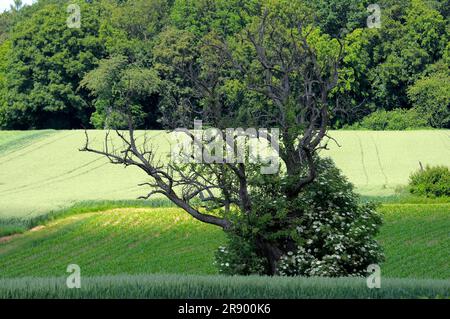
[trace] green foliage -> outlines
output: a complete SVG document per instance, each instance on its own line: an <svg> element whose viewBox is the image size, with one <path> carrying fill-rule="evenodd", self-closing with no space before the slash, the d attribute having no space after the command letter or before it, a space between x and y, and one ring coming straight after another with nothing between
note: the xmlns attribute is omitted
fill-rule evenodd
<svg viewBox="0 0 450 319"><path fill-rule="evenodd" d="M5 40L7 41L0 42L0 124L3 117L5 116L1 114L4 112L6 106L5 106L7 102L5 98L7 94L7 82L6 75L7 71L8 59L10 57L12 49L10 40Z"/></svg>
<svg viewBox="0 0 450 319"><path fill-rule="evenodd" d="M344 33L350 32L357 28L361 28L365 27L366 21L368 14L366 10L367 7L370 2L365 0L364 1L358 0L315 0L311 1L312 9L313 7L316 20L321 29L328 34L333 35L338 35Z"/></svg>
<svg viewBox="0 0 450 319"><path fill-rule="evenodd" d="M414 107L422 116L428 120L428 124L434 127L450 128L450 64L442 62L435 66L435 71L417 80L408 90L408 96Z"/></svg>
<svg viewBox="0 0 450 319"><path fill-rule="evenodd" d="M449 36L446 29L446 21L439 12L431 7L427 2L419 0L411 0L396 4L388 0L389 6L383 10L383 26L375 35L374 39L377 43L374 49L373 57L375 65L371 70L369 76L373 89L373 102L378 106L388 110L399 107L405 107L409 105L406 93L408 86L412 85L426 68L426 66L438 60L449 40Z"/></svg>
<svg viewBox="0 0 450 319"><path fill-rule="evenodd" d="M160 88L145 98L145 113L149 113L142 128L159 128L165 122L178 122L166 111L176 109L178 113L186 112L190 103L201 104L194 96L189 84L179 78L179 72L173 69L170 50L189 49L178 53L187 53L189 58L200 59L209 55L202 48L212 35L227 39L236 47L241 46L240 36L245 29L252 25L264 8L272 8L287 25L290 16L301 17L310 23L314 22L324 40L328 36L339 36L346 45L346 51L339 80L340 86L331 93L331 106L336 103L352 110L337 114L332 123L336 129L356 123L368 114L380 108L387 111L399 108L414 108L424 116L433 127L449 128L448 85L448 72L450 49L448 1L404 0L380 0L382 29L368 29L366 25L368 1L350 0L275 1L263 0L242 1L238 0L130 0L126 1L100 0L89 2L78 0L82 13L82 29L67 29L67 0L42 0L37 3L0 14L0 128L7 129L101 127L104 123L106 105L92 99L86 89L78 87L84 75L98 66L98 60L114 56L125 56L132 63L141 62L148 68L154 68L163 81ZM243 91L242 83L236 80L236 74L220 74L222 85L218 89L216 98L224 100L230 110L242 105L238 115L249 125L254 119L251 114L251 108L267 109L271 107L263 102L258 95ZM446 72L431 72L430 67L440 61L447 65ZM242 62L250 64L248 48L242 46L239 51ZM277 36L283 36L283 28L279 28ZM324 55L333 53L325 47ZM260 70L254 69L254 75L259 75Z"/></svg>
<svg viewBox="0 0 450 319"><path fill-rule="evenodd" d="M143 105L147 97L157 91L159 83L159 79L155 71L151 69L143 67L138 63L132 63L124 56L119 55L100 61L98 68L87 73L79 85L90 90L96 98L95 102L96 110L92 116L91 123L97 128L112 128L116 129L125 128L129 128L128 115L132 117L136 127L145 120L148 115L144 110Z"/></svg>
<svg viewBox="0 0 450 319"><path fill-rule="evenodd" d="M1 13L0 11L0 44L2 44L8 37L8 30L12 22L11 19L12 21L11 13L7 12Z"/></svg>
<svg viewBox="0 0 450 319"><path fill-rule="evenodd" d="M369 29L364 26L359 29L350 28L346 34L346 55L343 62L344 67L340 75L341 85L338 92L334 92L333 98L340 104L351 108L353 112L345 112L334 119L335 127L340 128L346 124L358 122L366 115L379 109L387 111L399 108L409 109L417 105L407 95L408 91L430 66L447 54L445 48L449 40L448 17L444 15L438 10L440 6L431 1L413 0L407 0L397 1L385 0L377 3L381 6L381 29ZM422 115L429 119L432 110L425 110ZM436 104L428 94L427 104ZM440 108L446 107L438 101ZM445 127L438 123L434 127Z"/></svg>
<svg viewBox="0 0 450 319"><path fill-rule="evenodd" d="M10 38L12 47L6 69L6 91L5 102L0 107L0 127L7 128L63 128L78 127L87 123L90 111L89 100L86 91L78 91L78 84L83 74L96 66L97 60L104 55L104 47L98 37L98 32L100 20L100 7L96 4L90 4L80 1L83 21L80 29L67 27L66 22L67 16L66 3L45 4L25 19L21 19L15 24Z"/></svg>
<svg viewBox="0 0 450 319"><path fill-rule="evenodd" d="M252 0L248 1L234 0L217 0L213 1L207 0L175 0L171 13L171 19L172 25L179 29L188 31L196 36L202 36L213 31L218 33L225 37L234 35L241 31L258 11L260 5L269 1L264 0Z"/></svg>
<svg viewBox="0 0 450 319"><path fill-rule="evenodd" d="M279 271L281 275L294 276L320 276L335 277L353 275L357 276L365 275L367 266L381 261L383 257L380 247L374 239L381 225L381 217L376 212L373 204L361 204L351 185L329 159L319 159L317 163L318 176L315 181L304 190L298 198L288 199L282 194L282 189L290 180L275 177L263 176L252 185L257 190L252 193L254 201L251 215L238 218L234 223L234 228L229 234L228 246L218 249L217 262L222 273L245 275L250 273L261 274L261 267L265 262L259 246L262 240L281 246L284 253L279 263ZM244 247L244 252L239 248ZM237 245L240 240L241 246Z"/></svg>
<svg viewBox="0 0 450 319"><path fill-rule="evenodd" d="M117 276L82 277L82 289L67 289L65 277L35 278L6 279L0 280L0 298L25 299L74 299L78 298L97 299L144 299L148 298L153 299L257 299L359 299L424 298L448 298L450 289L449 282L444 280L390 279L383 278L381 289L368 289L365 278L317 278L247 277L241 277L177 275L121 275Z"/></svg>
<svg viewBox="0 0 450 319"><path fill-rule="evenodd" d="M377 130L375 131L390 130L408 130L424 128L428 127L428 122L426 118L424 118L423 114L419 112L415 109L405 110L407 109L398 109L390 111L380 110L374 112L367 116L360 122L350 127L350 128L354 129Z"/></svg>
<svg viewBox="0 0 450 319"><path fill-rule="evenodd" d="M220 246L215 254L215 259L214 263L221 274L230 275L253 275L257 274L262 275L266 272L266 264L262 257L257 254L257 248L254 242L242 239L242 237L236 235L231 232L226 232L227 238L226 246Z"/></svg>
<svg viewBox="0 0 450 319"><path fill-rule="evenodd" d="M410 181L409 185L411 193L416 195L430 197L435 197L450 196L450 171L448 167L444 166L437 166L433 167L427 166L424 170L420 170L413 173L410 177Z"/></svg>
<svg viewBox="0 0 450 319"><path fill-rule="evenodd" d="M109 55L124 55L128 57L132 60L148 61L151 57L151 48L155 37L169 24L168 19L168 15L170 14L171 0L146 0L116 1L102 1L102 9L109 14L102 19L99 33L99 37L106 47Z"/></svg>
<svg viewBox="0 0 450 319"><path fill-rule="evenodd" d="M196 99L193 92L192 85L182 74L180 70L186 67L186 64L190 63L198 58L198 47L200 46L190 32L171 27L163 31L155 41L153 52L153 68L157 71L161 81L161 100L159 104L159 110L162 115L160 120L166 127L190 127L190 115L186 116L190 111L190 106Z"/></svg>

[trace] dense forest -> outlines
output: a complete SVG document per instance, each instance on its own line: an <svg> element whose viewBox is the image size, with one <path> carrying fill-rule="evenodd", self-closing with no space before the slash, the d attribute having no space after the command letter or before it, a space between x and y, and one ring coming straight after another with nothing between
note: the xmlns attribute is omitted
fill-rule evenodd
<svg viewBox="0 0 450 319"><path fill-rule="evenodd" d="M134 82L132 93L134 110L141 129L164 129L175 112L188 112L196 97L189 82L178 71L188 61L199 61L198 65L213 67L216 61L206 61L209 57L205 44L220 36L239 48L239 36L252 21L261 6L271 3L299 7L317 32L316 50L325 55L333 48L333 37L344 43L345 51L338 85L330 94L331 103L346 105L346 111L333 116L333 127L374 128L382 121L380 129L389 127L389 121L397 122L406 121L409 127L450 128L450 0L381 0L377 2L381 10L381 28L369 28L367 21L372 12L368 11L371 0L246 0L95 0L89 1L39 0L31 6L22 6L18 0L12 9L0 15L0 129L45 129L103 128L121 125L120 120L116 120L111 105L120 106L123 100L121 86ZM256 95L246 92L232 74L222 75L217 97L224 100L230 108L236 103L250 103L253 108L264 107ZM67 27L72 14L68 8L70 3L77 3L80 9L80 28ZM241 45L241 58L245 64L246 47Z"/></svg>

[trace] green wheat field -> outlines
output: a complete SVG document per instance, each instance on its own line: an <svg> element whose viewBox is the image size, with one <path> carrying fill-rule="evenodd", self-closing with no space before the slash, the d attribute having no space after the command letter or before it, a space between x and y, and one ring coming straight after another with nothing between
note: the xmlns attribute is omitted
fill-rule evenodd
<svg viewBox="0 0 450 319"><path fill-rule="evenodd" d="M386 259L381 266L384 286L380 291L368 291L363 279L300 278L292 281L281 278L227 278L219 276L214 265L214 252L226 240L221 230L194 220L162 198L149 201L136 201L137 197L146 191L136 185L147 180L146 176L136 169L111 165L104 158L77 151L84 143L84 131L50 131L0 132L0 298L50 298L54 297L75 298L230 298L318 298L380 298L403 297L450 298L450 199L420 199L407 195L404 189L410 173L419 168L419 163L450 166L450 131L430 131L396 132L338 131L330 133L342 146L329 143L330 150L321 152L323 156L331 156L362 195L362 200L374 200L380 202L379 211L384 215L384 225L378 237L385 251ZM67 265L72 263L80 265L85 285L78 293L64 288ZM154 131L148 134L163 157L169 150L169 143L166 133ZM89 131L92 141L100 147L104 132Z"/></svg>

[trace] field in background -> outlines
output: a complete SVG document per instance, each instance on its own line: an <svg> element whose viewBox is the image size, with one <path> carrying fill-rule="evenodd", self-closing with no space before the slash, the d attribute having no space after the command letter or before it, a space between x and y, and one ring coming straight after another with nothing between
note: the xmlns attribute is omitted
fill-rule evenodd
<svg viewBox="0 0 450 319"><path fill-rule="evenodd" d="M216 274L216 269L213 263L214 251L226 241L223 232L218 228L195 221L189 216L178 208L163 208L115 209L103 212L77 214L58 219L34 230L12 238L8 241L0 243L0 277L58 277L66 275L66 266L72 263L80 265L83 276L94 276L124 274L149 274L160 273L183 274ZM449 251L450 243L450 203L438 204L385 204L380 209L385 221L378 239L385 249L386 261L381 265L383 278L450 279Z"/></svg>
<svg viewBox="0 0 450 319"><path fill-rule="evenodd" d="M146 180L146 176L135 168L126 168L112 165L104 158L91 154L79 152L84 142L84 131L38 131L16 132L0 131L0 220L13 217L29 218L67 207L82 201L115 200L124 200L135 199L147 190L136 185ZM330 150L321 152L325 156L331 156L344 173L357 187L360 193L368 195L393 195L397 186L406 184L411 171L418 169L420 160L423 164L441 164L450 166L450 131L431 131L382 132L360 131L335 131L330 134L341 144L340 148L332 142L329 143ZM169 142L164 132L152 131L148 135L153 137L153 143L158 147L161 154L166 154L169 150ZM105 132L97 131L89 131L91 138L96 145L100 146Z"/></svg>

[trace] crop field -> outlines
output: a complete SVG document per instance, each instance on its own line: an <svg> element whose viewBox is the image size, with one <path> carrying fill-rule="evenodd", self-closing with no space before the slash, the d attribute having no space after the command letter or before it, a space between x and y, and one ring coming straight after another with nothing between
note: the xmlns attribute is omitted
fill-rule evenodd
<svg viewBox="0 0 450 319"><path fill-rule="evenodd" d="M84 276L93 276L123 274L153 274L158 273L207 275L216 273L213 256L215 251L225 240L223 232L218 228L195 221L187 214L176 208L120 208L101 212L77 214L55 220L22 235L16 235L0 243L0 278L23 277L55 277L64 276L67 265L73 263L80 265ZM450 279L449 255L450 251L450 203L438 204L386 204L380 208L386 221L378 238L385 250L386 260L381 266L383 277L398 278L441 279Z"/></svg>
<svg viewBox="0 0 450 319"><path fill-rule="evenodd" d="M176 208L136 209L128 209L124 208L103 212L80 214L53 221L41 229L29 232L0 245L0 277L36 276L41 277L63 275L68 264L75 263L82 267L84 275L92 276L107 274L175 273L194 274L215 274L215 267L212 263L214 252L224 240L224 234L220 229L198 222Z"/></svg>
<svg viewBox="0 0 450 319"><path fill-rule="evenodd" d="M127 168L111 165L105 158L77 151L84 143L84 131L38 131L16 132L0 131L0 220L13 217L30 218L70 206L81 201L120 200L135 199L147 191L136 185L146 180L146 176L135 168ZM337 131L330 133L339 143L341 147L329 142L330 151L322 151L322 156L331 156L344 173L356 186L360 193L370 195L391 195L395 193L395 187L407 184L409 173L419 168L419 163L434 165L441 164L450 166L450 130L431 131L382 132L360 131ZM170 149L169 140L164 132L151 131L147 134L153 138L152 142L163 157ZM89 134L94 144L100 147L104 136L103 131L90 131Z"/></svg>
<svg viewBox="0 0 450 319"><path fill-rule="evenodd" d="M84 145L84 131L54 131L29 143L23 143L14 148L10 147L4 152L0 151L0 218L17 217L28 218L62 208L84 200L113 200L136 199L143 190L136 185L146 179L141 172L132 168L126 170L121 167L110 165L106 159L90 154L79 152L78 149ZM104 137L102 132L94 132L90 134L92 139ZM151 132L148 134L156 136L159 132ZM0 136L5 133L0 132Z"/></svg>
<svg viewBox="0 0 450 319"><path fill-rule="evenodd" d="M0 298L76 298L105 299L109 298L122 299L136 298L141 299L149 298L156 299L247 299L251 298L266 299L334 299L353 298L357 299L378 298L450 298L450 282L443 280L387 279L382 280L382 287L378 289L367 289L365 278L313 278L259 277L255 276L243 277L237 276L229 277L221 276L175 275L120 275L118 276L83 277L80 289L67 289L64 277L0 279Z"/></svg>
<svg viewBox="0 0 450 319"><path fill-rule="evenodd" d="M450 203L445 204L393 204L385 205L379 209L384 215L384 224L378 238L386 253L386 262L382 265L383 273L387 276L399 278L445 278L450 280Z"/></svg>
<svg viewBox="0 0 450 319"><path fill-rule="evenodd" d="M235 277L226 279L218 274L214 262L214 253L225 241L225 234L218 228L198 222L162 198L145 201L135 200L147 190L137 185L146 181L146 176L137 169L112 165L102 157L77 151L84 144L84 131L49 131L0 132L0 298L203 298L389 298L393 297L416 298L448 298L450 289L450 203L448 198L430 199L407 196L399 187L407 184L409 173L419 167L419 161L425 165L450 165L450 131L373 132L365 131L334 131L331 135L339 141L340 147L330 142L330 150L321 152L323 156L331 156L365 199L383 202L378 209L384 215L384 224L377 238L384 248L386 259L381 265L384 288L376 291L368 290L363 279L350 278L334 279L317 278L277 279L251 277L247 278ZM80 264L85 288L75 292L64 288L67 264ZM166 133L158 131L147 132L162 158L170 151L169 140ZM90 140L100 148L104 135L103 131L89 131Z"/></svg>

